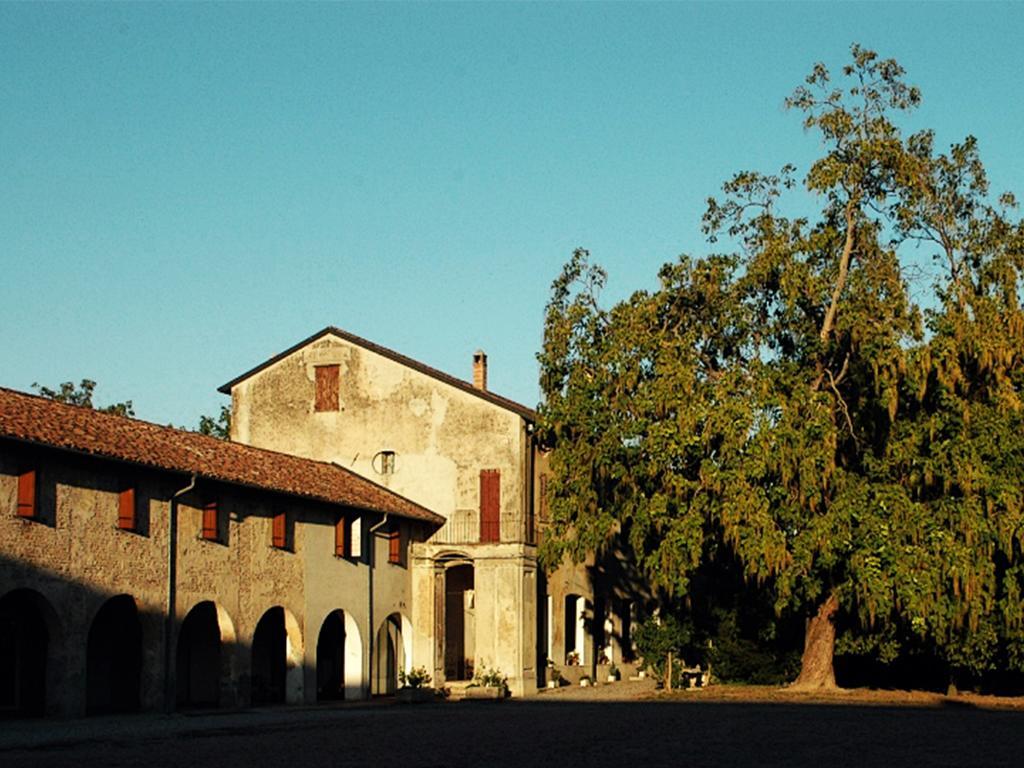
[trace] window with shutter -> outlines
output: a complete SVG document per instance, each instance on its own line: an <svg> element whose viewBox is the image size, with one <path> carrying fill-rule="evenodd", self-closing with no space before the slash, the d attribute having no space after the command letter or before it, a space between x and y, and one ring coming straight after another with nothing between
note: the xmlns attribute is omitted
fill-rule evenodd
<svg viewBox="0 0 1024 768"><path fill-rule="evenodd" d="M30 469L19 474L17 492L17 516L26 519L32 519L37 517L38 510L37 501L37 486L38 478L36 469Z"/></svg>
<svg viewBox="0 0 1024 768"><path fill-rule="evenodd" d="M321 412L339 411L339 385L340 365L327 365L315 366L315 412Z"/></svg>
<svg viewBox="0 0 1024 768"><path fill-rule="evenodd" d="M210 541L219 541L218 510L218 504L215 500L205 503L202 513L202 530L201 535L203 539Z"/></svg>
<svg viewBox="0 0 1024 768"><path fill-rule="evenodd" d="M396 564L401 564L402 560L401 539L400 530L396 529L388 533L389 543L389 563Z"/></svg>
<svg viewBox="0 0 1024 768"><path fill-rule="evenodd" d="M335 526L335 556L340 557L345 557L349 556L347 545L348 540L347 531L348 522L345 516L341 514L336 521Z"/></svg>
<svg viewBox="0 0 1024 768"><path fill-rule="evenodd" d="M485 469L480 471L480 542L485 543L499 542L501 537L500 526L500 471L496 469Z"/></svg>
<svg viewBox="0 0 1024 768"><path fill-rule="evenodd" d="M117 525L119 529L127 531L135 531L137 526L136 501L136 491L134 486L125 486L119 493L118 521Z"/></svg>
<svg viewBox="0 0 1024 768"><path fill-rule="evenodd" d="M281 549L285 549L287 545L287 529L286 512L280 511L273 516L272 523L272 546Z"/></svg>

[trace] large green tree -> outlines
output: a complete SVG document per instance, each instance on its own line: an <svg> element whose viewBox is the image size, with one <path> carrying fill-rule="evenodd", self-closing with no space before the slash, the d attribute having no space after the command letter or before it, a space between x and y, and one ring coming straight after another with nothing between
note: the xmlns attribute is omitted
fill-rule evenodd
<svg viewBox="0 0 1024 768"><path fill-rule="evenodd" d="M952 666L993 654L998 642L1011 640L1020 624L1019 593L1021 467L1021 227L987 202L987 185L972 139L936 157L929 132L903 136L899 118L920 101L898 64L854 45L839 86L820 63L786 102L822 140L824 151L805 176L802 197L790 165L777 174L739 173L709 202L704 231L725 250L701 259L683 257L661 269L659 289L640 293L606 311L597 299L605 274L578 250L552 288L541 355L543 434L552 448L554 532L543 553L550 564L624 538L654 584L683 593L698 565L728 547L753 580L770 583L779 610L800 611L808 620L799 686L834 686L835 616L840 611L868 631L898 628L942 649ZM922 257L919 242L936 244L946 267L924 312L914 303L909 275ZM784 203L814 214L783 216Z"/></svg>

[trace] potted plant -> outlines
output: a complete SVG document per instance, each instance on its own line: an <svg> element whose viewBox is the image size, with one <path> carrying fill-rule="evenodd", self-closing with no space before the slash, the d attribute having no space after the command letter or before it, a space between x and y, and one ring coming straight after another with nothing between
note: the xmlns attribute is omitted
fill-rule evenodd
<svg viewBox="0 0 1024 768"><path fill-rule="evenodd" d="M429 685L433 679L423 666L413 668L407 673L403 670L399 670L399 681L401 686L397 694L398 700L404 703L419 703L431 701L435 698L435 691Z"/></svg>
<svg viewBox="0 0 1024 768"><path fill-rule="evenodd" d="M608 672L607 681L610 682L617 682L620 678L620 672L617 666L612 662Z"/></svg>
<svg viewBox="0 0 1024 768"><path fill-rule="evenodd" d="M498 669L489 669L485 667L476 672L472 681L463 694L465 699L481 699L500 700L505 698L508 694L508 688L507 677Z"/></svg>
<svg viewBox="0 0 1024 768"><path fill-rule="evenodd" d="M590 676L585 674L580 678L580 687L588 687L592 686L592 682Z"/></svg>
<svg viewBox="0 0 1024 768"><path fill-rule="evenodd" d="M551 659L548 659L547 664L547 687L550 689L555 689L561 686L562 682L561 674L559 670Z"/></svg>

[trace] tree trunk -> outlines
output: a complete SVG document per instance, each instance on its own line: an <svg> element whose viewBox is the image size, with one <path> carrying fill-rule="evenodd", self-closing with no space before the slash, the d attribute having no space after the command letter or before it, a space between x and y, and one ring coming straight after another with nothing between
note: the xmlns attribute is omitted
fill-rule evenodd
<svg viewBox="0 0 1024 768"><path fill-rule="evenodd" d="M835 639L834 617L838 609L838 599L834 593L820 606L816 615L808 620L806 629L805 646L802 657L800 675L792 685L791 689L808 690L837 689L833 663Z"/></svg>

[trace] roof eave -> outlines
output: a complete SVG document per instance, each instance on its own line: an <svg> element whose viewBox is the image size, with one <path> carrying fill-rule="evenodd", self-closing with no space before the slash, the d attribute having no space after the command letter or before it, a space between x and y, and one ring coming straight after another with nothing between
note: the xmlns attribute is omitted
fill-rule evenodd
<svg viewBox="0 0 1024 768"><path fill-rule="evenodd" d="M329 505L378 514L387 514L440 527L446 522L445 518L398 494L365 478L358 478L372 484L403 501L420 508L420 515L415 515L392 509L383 509L365 504L345 502L315 494L306 494L223 477L196 469L173 468L154 463L135 461L111 454L56 444L9 434L0 433L0 438L42 449L62 452L86 458L112 462L130 467L185 477L192 475L206 481L294 498L299 498Z"/></svg>

